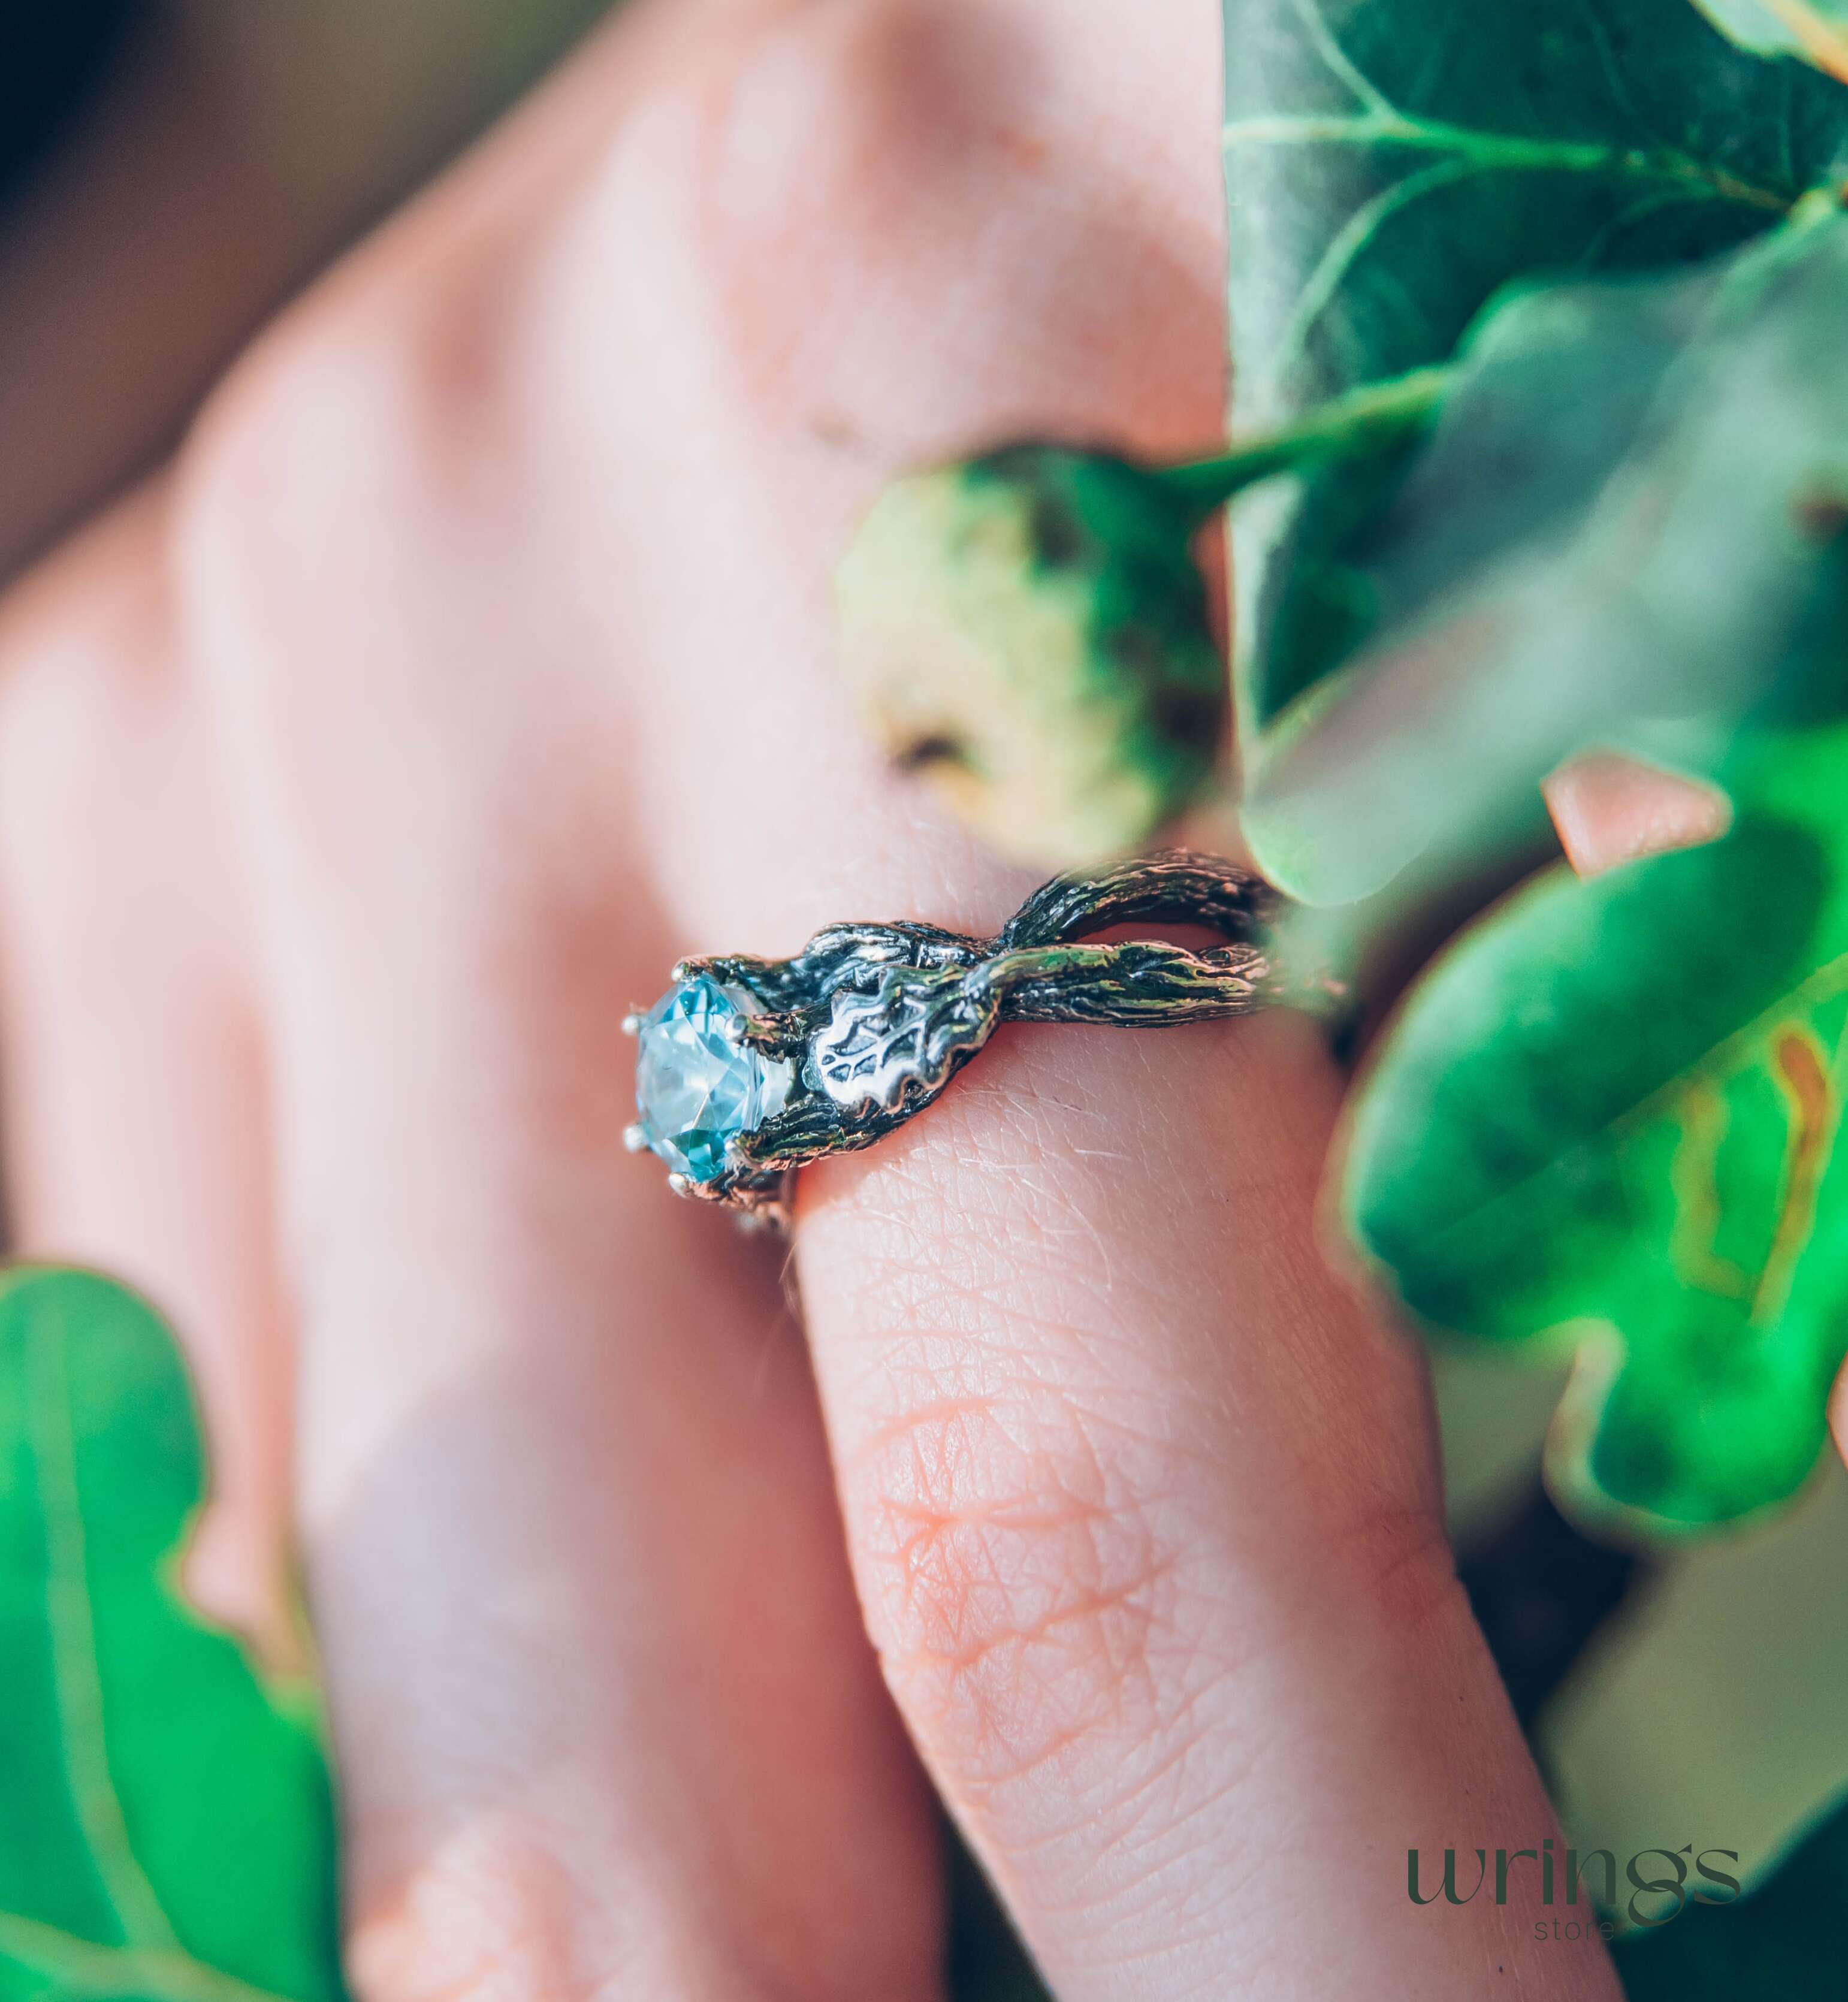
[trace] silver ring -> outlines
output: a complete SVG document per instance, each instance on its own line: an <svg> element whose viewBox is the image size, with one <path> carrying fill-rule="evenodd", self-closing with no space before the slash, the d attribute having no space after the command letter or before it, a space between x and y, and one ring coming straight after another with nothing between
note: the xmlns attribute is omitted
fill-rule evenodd
<svg viewBox="0 0 1848 2002"><path fill-rule="evenodd" d="M1263 879L1215 856L1173 852L1055 879L1036 892L995 939L983 941L919 923L842 924L822 931L793 960L725 957L685 961L673 970L673 987L650 1012L629 1015L622 1026L639 1039L638 1119L625 1136L633 1151L651 1150L668 1164L676 1192L732 1207L748 1221L787 1223L794 1170L825 1156L870 1148L932 1104L1003 1022L1069 1023L1142 1027L1213 1021L1250 1013L1283 997L1266 935L1281 898ZM1220 934L1226 944L1199 952L1163 941L1078 943L1104 930L1144 921L1199 926Z"/></svg>

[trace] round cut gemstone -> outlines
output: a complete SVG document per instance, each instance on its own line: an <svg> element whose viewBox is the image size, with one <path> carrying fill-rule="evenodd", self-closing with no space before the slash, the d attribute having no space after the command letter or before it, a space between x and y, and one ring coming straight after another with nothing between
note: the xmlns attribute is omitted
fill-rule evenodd
<svg viewBox="0 0 1848 2002"><path fill-rule="evenodd" d="M744 991L699 978L677 985L646 1017L640 1031L637 1091L640 1122L651 1149L673 1169L700 1183L713 1182L724 1171L730 1143L779 1114L786 1105L795 1079L793 1064L769 1059L734 1041L744 1016L756 1012L755 1001Z"/></svg>

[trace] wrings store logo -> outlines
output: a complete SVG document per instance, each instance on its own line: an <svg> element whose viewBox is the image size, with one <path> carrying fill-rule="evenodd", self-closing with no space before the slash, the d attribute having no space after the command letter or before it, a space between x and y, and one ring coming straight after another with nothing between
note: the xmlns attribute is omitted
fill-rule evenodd
<svg viewBox="0 0 1848 2002"><path fill-rule="evenodd" d="M1608 1938L1616 1932L1614 1914L1621 1910L1638 1927L1661 1926L1678 1916L1689 1903L1714 1906L1731 1903L1742 1892L1738 1877L1714 1865L1714 1858L1737 1865L1739 1853L1717 1848L1641 1850L1629 1858L1620 1880L1618 1860L1609 1850L1556 1851L1554 1839L1548 1836L1539 1848L1492 1852L1479 1848L1461 1854L1475 1857L1475 1874L1464 1889L1469 1865L1459 1866L1459 1850L1444 1850L1441 1878L1431 1889L1418 1849L1407 1851L1407 1892L1413 1903L1465 1905L1492 1885L1492 1903L1508 1905L1516 1864L1530 1859L1533 1869L1522 1875L1529 1881L1537 1873L1539 1906L1555 1911L1561 1891L1565 1907L1578 1908L1581 1891L1589 1890L1582 1918L1535 1920L1534 1937L1576 1938L1594 1929ZM1530 1881L1513 1895L1533 1889Z"/></svg>

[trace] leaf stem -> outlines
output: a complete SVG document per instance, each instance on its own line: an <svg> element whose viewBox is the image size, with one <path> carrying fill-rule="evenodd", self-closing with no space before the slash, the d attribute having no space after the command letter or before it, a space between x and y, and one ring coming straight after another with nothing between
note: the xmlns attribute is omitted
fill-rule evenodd
<svg viewBox="0 0 1848 2002"><path fill-rule="evenodd" d="M1222 455L1163 470L1158 476L1206 514L1255 483L1309 464L1377 452L1407 439L1428 422L1456 376L1450 367L1431 367L1362 387L1326 402L1288 427L1240 445Z"/></svg>

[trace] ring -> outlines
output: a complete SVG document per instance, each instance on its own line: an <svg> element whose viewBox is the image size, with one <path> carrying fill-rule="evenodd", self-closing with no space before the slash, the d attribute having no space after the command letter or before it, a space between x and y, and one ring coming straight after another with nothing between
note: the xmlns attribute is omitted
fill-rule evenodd
<svg viewBox="0 0 1848 2002"><path fill-rule="evenodd" d="M672 970L673 987L652 1010L627 1017L623 1029L638 1039L637 1119L625 1135L632 1151L650 1150L668 1164L676 1193L731 1206L749 1222L787 1224L794 1171L808 1161L872 1146L933 1103L1003 1022L1069 1023L1138 1027L1209 1022L1247 1013L1283 997L1266 934L1282 899L1261 877L1216 856L1174 851L1054 880L1036 892L995 939L983 941L919 923L839 924L821 932L793 960L724 957L684 961ZM1222 935L1226 944L1198 952L1163 940L1080 944L1088 935L1140 921L1200 926Z"/></svg>

